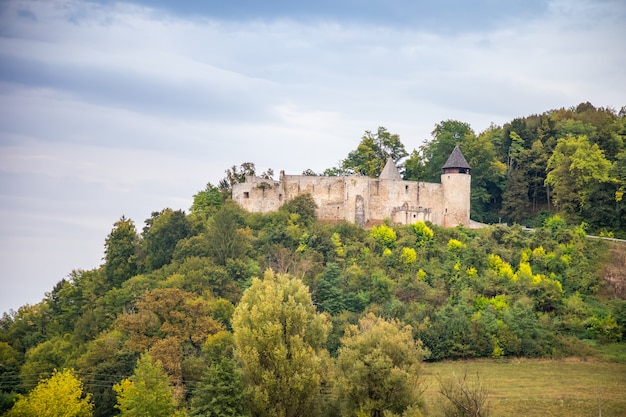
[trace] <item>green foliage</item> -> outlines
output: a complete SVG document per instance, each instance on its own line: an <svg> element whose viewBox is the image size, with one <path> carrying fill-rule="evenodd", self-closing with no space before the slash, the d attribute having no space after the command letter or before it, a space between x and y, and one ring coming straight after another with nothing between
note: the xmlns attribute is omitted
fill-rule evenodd
<svg viewBox="0 0 626 417"><path fill-rule="evenodd" d="M403 179L411 181L423 181L425 173L424 161L421 155L417 150L413 150L406 160L404 162L404 168Z"/></svg>
<svg viewBox="0 0 626 417"><path fill-rule="evenodd" d="M370 234L372 238L379 246L382 250L387 249L392 249L396 241L397 237L396 232L390 227L386 225L382 225L378 226L374 226L371 231Z"/></svg>
<svg viewBox="0 0 626 417"><path fill-rule="evenodd" d="M11 410L5 415L9 417L88 417L92 416L93 407L90 394L84 395L82 384L71 370L55 371L49 379L42 379L34 389L25 396L19 395L15 404Z"/></svg>
<svg viewBox="0 0 626 417"><path fill-rule="evenodd" d="M307 287L299 280L268 270L262 280L254 279L252 285L245 292L234 314L233 325L236 350L235 355L242 369L244 381L250 396L250 409L253 415L262 416L298 416L304 414L313 415L317 403L319 390L323 379L327 354L324 348L327 335L330 326L325 316L317 314Z"/></svg>
<svg viewBox="0 0 626 417"><path fill-rule="evenodd" d="M206 242L208 251L218 265L226 265L228 260L235 259L242 257L248 248L249 242L247 232L241 228L243 221L240 211L235 205L225 205L213 215L209 222L206 234L207 238Z"/></svg>
<svg viewBox="0 0 626 417"><path fill-rule="evenodd" d="M305 225L310 225L316 218L316 214L317 206L311 195L307 193L297 196L281 206L280 210L292 214L298 214L298 221Z"/></svg>
<svg viewBox="0 0 626 417"><path fill-rule="evenodd" d="M46 341L29 350L26 354L25 361L21 369L22 379L25 388L30 389L34 387L40 379L49 377L57 369L62 369L68 366L74 350L75 349L70 338L57 336Z"/></svg>
<svg viewBox="0 0 626 417"><path fill-rule="evenodd" d="M229 358L222 358L211 365L202 381L196 387L191 404L190 415L200 417L242 417L249 414L245 408L246 400L244 389L240 374L235 361Z"/></svg>
<svg viewBox="0 0 626 417"><path fill-rule="evenodd" d="M393 162L398 162L402 158L408 155L397 134L392 134L383 127L379 127L376 133L366 130L356 150L350 152L346 159L342 161L341 170L344 172L369 176L373 178L378 177L382 171L388 158L392 158Z"/></svg>
<svg viewBox="0 0 626 417"><path fill-rule="evenodd" d="M586 135L576 136L569 134L558 139L554 152L548 162L548 171L546 179L546 184L552 187L552 197L557 207L575 219L574 215L588 203L588 196L591 191L591 187L597 184L608 182L612 163L605 158L603 150L596 144L591 144Z"/></svg>
<svg viewBox="0 0 626 417"><path fill-rule="evenodd" d="M169 383L169 379L159 363L155 363L149 354L143 354L139 360L132 376L123 380L112 388L117 394L117 403L116 408L120 410L120 416L125 417L142 417L146 416L157 417L169 417L174 415L174 409L175 403L173 395L173 390Z"/></svg>
<svg viewBox="0 0 626 417"><path fill-rule="evenodd" d="M321 311L327 311L333 316L346 309L345 302L345 297L342 290L342 283L340 278L341 270L339 266L334 263L330 263L322 274L317 284L317 287L313 297L316 304Z"/></svg>
<svg viewBox="0 0 626 417"><path fill-rule="evenodd" d="M413 224L412 223L411 227L417 237L416 242L416 246L423 246L429 241L433 239L434 233L432 229L427 226L424 222L417 222Z"/></svg>
<svg viewBox="0 0 626 417"><path fill-rule="evenodd" d="M219 209L223 202L223 196L219 189L209 182L204 189L193 196L193 203L190 209L192 214L198 214L207 217L212 215Z"/></svg>
<svg viewBox="0 0 626 417"><path fill-rule="evenodd" d="M419 376L420 362L427 355L420 342L414 342L411 326L403 326L397 321L387 321L370 313L361 319L358 325L347 326L337 358L337 392L341 402L344 415L353 415L380 416L386 411L400 415L410 407L419 407L420 401Z"/></svg>
<svg viewBox="0 0 626 417"><path fill-rule="evenodd" d="M441 169L450 155L456 145L461 143L466 139L475 137L475 134L468 123L452 120L446 120L437 124L431 134L433 139L425 143L421 148L421 153L425 163L423 180L429 182L439 182L441 173Z"/></svg>
<svg viewBox="0 0 626 417"><path fill-rule="evenodd" d="M591 318L588 322L588 326L593 335L600 341L603 343L614 343L622 340L622 330L613 317L610 314L601 319L596 317Z"/></svg>
<svg viewBox="0 0 626 417"><path fill-rule="evenodd" d="M94 412L94 417L102 417L115 415L116 394L111 388L123 378L131 375L136 364L139 354L124 348L124 337L119 331L108 331L102 333L99 337L84 346L85 351L77 360L76 364L79 375L85 384L85 389L93 394Z"/></svg>
<svg viewBox="0 0 626 417"><path fill-rule="evenodd" d="M170 209L166 209L160 212L156 212L152 213L152 217L146 221L146 226L143 231L143 245L146 256L146 266L148 270L155 270L171 262L176 246L179 241L192 235L192 226L182 210L174 211Z"/></svg>
<svg viewBox="0 0 626 417"><path fill-rule="evenodd" d="M119 287L126 280L139 273L139 259L140 253L139 238L133 221L122 216L119 221L114 224L114 228L105 240L105 257L104 272L110 287Z"/></svg>
<svg viewBox="0 0 626 417"><path fill-rule="evenodd" d="M238 167L235 165L225 171L226 177L219 181L219 188L221 191L228 192L232 187L235 184L244 182L246 176L252 176L256 175L256 171L255 164L250 162L244 162Z"/></svg>

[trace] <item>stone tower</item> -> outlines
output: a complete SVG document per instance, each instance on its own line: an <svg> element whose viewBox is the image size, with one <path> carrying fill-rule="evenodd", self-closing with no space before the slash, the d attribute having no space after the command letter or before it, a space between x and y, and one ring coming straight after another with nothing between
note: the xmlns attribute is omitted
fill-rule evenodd
<svg viewBox="0 0 626 417"><path fill-rule="evenodd" d="M471 182L470 167L457 144L442 169L441 182L442 186L444 210L443 217L443 227L454 227L458 225L469 227L470 223L470 204Z"/></svg>

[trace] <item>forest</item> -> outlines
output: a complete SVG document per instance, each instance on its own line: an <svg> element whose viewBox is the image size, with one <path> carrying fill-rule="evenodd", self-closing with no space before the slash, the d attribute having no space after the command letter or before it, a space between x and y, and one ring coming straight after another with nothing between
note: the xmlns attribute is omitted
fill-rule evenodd
<svg viewBox="0 0 626 417"><path fill-rule="evenodd" d="M423 362L478 358L604 358L607 351L626 353L626 302L622 291L605 283L604 276L613 253L626 251L626 244L587 238L591 234L626 238L626 110L617 112L583 103L574 108L556 110L519 119L476 135L466 123L448 120L435 125L431 140L409 154L398 136L381 127L375 132L366 131L358 147L323 175L378 175L387 156L397 161L405 179L437 182L441 166L457 143L472 167L472 219L492 224L482 229L444 228L420 222L406 226L385 223L365 229L347 222L332 224L317 221L313 199L305 194L284 204L279 211L266 214L245 212L229 199L230 186L257 169L249 162L227 169L225 178L195 194L189 213L168 208L153 212L140 231L134 221L122 215L104 241L104 264L92 270L74 270L56 284L40 303L4 313L0 321L0 412L10 416L373 416L431 416L422 400L421 371ZM273 176L271 168L261 176Z"/></svg>

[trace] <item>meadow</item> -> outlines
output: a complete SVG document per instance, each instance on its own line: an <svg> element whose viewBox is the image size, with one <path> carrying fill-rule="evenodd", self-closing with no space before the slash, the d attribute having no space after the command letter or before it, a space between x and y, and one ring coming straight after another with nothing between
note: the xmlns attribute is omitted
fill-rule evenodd
<svg viewBox="0 0 626 417"><path fill-rule="evenodd" d="M626 416L626 363L606 362L593 359L588 360L572 359L555 360L539 359L518 359L496 360L483 359L466 361L448 361L424 364L423 377L425 388L424 397L429 415L438 416L442 414L439 404L442 400L439 390L439 378L462 377L466 371L468 380L475 381L477 373L489 392L488 403L492 417L522 416L526 417L563 416L575 417L590 416Z"/></svg>

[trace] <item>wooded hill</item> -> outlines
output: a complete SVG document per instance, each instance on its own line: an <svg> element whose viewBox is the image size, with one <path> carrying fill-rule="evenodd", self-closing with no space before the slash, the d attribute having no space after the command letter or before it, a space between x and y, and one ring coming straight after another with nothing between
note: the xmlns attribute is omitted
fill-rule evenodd
<svg viewBox="0 0 626 417"><path fill-rule="evenodd" d="M398 136L381 127L377 132L366 132L357 149L349 154L338 166L325 171L325 175L352 174L379 176L387 157L392 157L400 166L404 179L438 183L442 167L455 145L459 145L472 170L471 218L477 221L489 223L506 222L540 226L546 218L556 213L572 224L586 223L593 233L612 233L626 238L626 204L622 201L626 187L626 106L617 113L611 109L595 107L589 103L582 103L574 108L555 110L516 119L502 126L493 125L480 134L476 134L467 123L453 120L443 121L435 126L431 140L409 154Z"/></svg>
<svg viewBox="0 0 626 417"><path fill-rule="evenodd" d="M624 352L626 329L626 304L604 283L602 274L608 260L607 242L586 238L587 227L609 227L617 234L624 230L624 203L617 198L624 183L624 115L583 105L571 110L561 110L514 121L502 128L493 127L477 136L463 123L448 121L437 125L431 141L404 161L404 178L432 179L457 141L472 166L478 214L491 218L517 200L529 209L516 208L507 215L545 220L532 233L521 226L494 225L480 230L446 229L423 223L406 226L382 225L366 230L349 223L329 224L316 221L314 201L306 194L286 203L277 213L248 214L227 198L229 185L254 169L253 163L231 168L218 188L212 185L195 195L190 214L167 209L152 213L139 234L133 220L121 217L105 240L105 263L94 270L75 270L53 288L40 303L5 314L0 321L0 386L3 412L14 405L8 416L37 414L37 406L53 410L53 402L78 403L76 415L135 415L140 409L152 415L253 415L257 416L344 415L422 415L417 384L420 361L462 358L598 356L611 347ZM358 148L331 172L376 172L378 159L402 154L399 138L380 128L375 134L367 132ZM609 220L585 218L589 225L567 222L585 215L589 202L611 201L595 211L614 215ZM537 179L543 175L562 215L539 214L547 205L548 187ZM561 181L577 186L566 205ZM527 185L524 192L509 193L508 184ZM545 159L543 174L528 167ZM539 145L552 151L539 159ZM587 136L570 132L583 126ZM607 169L598 177L594 169Z"/></svg>

